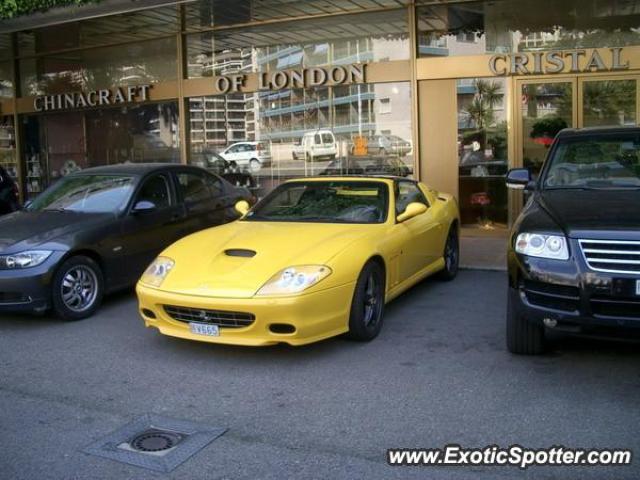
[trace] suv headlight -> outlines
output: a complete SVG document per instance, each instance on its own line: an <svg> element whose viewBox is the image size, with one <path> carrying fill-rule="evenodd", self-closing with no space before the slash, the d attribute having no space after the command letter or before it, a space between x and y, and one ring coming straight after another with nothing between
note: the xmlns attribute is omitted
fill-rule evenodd
<svg viewBox="0 0 640 480"><path fill-rule="evenodd" d="M256 295L282 295L299 293L316 284L332 273L332 271L329 267L321 265L305 265L301 266L289 267L279 272L266 282L258 291Z"/></svg>
<svg viewBox="0 0 640 480"><path fill-rule="evenodd" d="M174 266L175 264L174 260L167 257L157 257L144 272L140 280L144 284L155 287L160 287L162 283Z"/></svg>
<svg viewBox="0 0 640 480"><path fill-rule="evenodd" d="M21 269L34 267L43 263L52 253L52 251L42 250L33 250L29 251L25 251L14 254L4 255L0 256L0 269Z"/></svg>
<svg viewBox="0 0 640 480"><path fill-rule="evenodd" d="M515 248L516 252L522 254L534 257L562 260L569 260L569 254L567 241L564 236L529 233L520 233L516 239Z"/></svg>

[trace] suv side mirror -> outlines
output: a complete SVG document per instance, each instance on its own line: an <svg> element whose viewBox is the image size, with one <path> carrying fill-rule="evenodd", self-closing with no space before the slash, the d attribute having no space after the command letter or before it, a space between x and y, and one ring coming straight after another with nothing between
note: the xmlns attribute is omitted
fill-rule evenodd
<svg viewBox="0 0 640 480"><path fill-rule="evenodd" d="M511 170L507 173L506 180L506 184L508 188L513 189L519 190L523 190L530 186L533 182L530 171L526 168L516 168Z"/></svg>
<svg viewBox="0 0 640 480"><path fill-rule="evenodd" d="M413 202L408 204L404 212L397 216L397 222L403 222L423 213L427 211L427 206L422 203L417 202Z"/></svg>
<svg viewBox="0 0 640 480"><path fill-rule="evenodd" d="M132 211L132 213L136 214L140 214L149 213L156 210L156 206L153 202L146 200L141 200L136 203Z"/></svg>

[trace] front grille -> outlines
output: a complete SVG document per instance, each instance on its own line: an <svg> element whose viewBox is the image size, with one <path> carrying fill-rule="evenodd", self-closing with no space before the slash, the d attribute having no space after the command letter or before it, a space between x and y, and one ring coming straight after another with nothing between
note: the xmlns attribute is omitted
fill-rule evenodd
<svg viewBox="0 0 640 480"><path fill-rule="evenodd" d="M249 313L214 310L202 309L187 307L164 305L164 310L172 319L183 322L193 322L211 324L216 325L222 328L243 328L252 324L255 320L255 316Z"/></svg>
<svg viewBox="0 0 640 480"><path fill-rule="evenodd" d="M579 309L580 297L578 288L574 287L533 281L525 281L523 286L524 292L529 303L535 306L569 312L577 312Z"/></svg>
<svg viewBox="0 0 640 480"><path fill-rule="evenodd" d="M613 317L635 319L640 319L640 299L626 298L619 298L600 296L593 296L590 301L593 314L598 317Z"/></svg>
<svg viewBox="0 0 640 480"><path fill-rule="evenodd" d="M579 241L582 252L589 268L595 271L614 273L622 273L633 274L640 273L640 241L587 240L581 239Z"/></svg>
<svg viewBox="0 0 640 480"><path fill-rule="evenodd" d="M0 304L12 304L29 303L32 299L28 296L17 292L0 292Z"/></svg>

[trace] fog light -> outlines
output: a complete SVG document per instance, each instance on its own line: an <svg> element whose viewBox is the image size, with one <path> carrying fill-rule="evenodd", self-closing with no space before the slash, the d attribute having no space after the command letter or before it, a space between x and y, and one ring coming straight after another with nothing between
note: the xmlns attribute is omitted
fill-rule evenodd
<svg viewBox="0 0 640 480"><path fill-rule="evenodd" d="M543 321L544 325L549 328L553 328L557 326L557 320L549 318L545 318Z"/></svg>

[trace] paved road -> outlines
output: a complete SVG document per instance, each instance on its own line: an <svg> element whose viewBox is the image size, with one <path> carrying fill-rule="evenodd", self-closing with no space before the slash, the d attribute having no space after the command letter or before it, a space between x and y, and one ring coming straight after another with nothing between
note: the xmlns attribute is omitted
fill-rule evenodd
<svg viewBox="0 0 640 480"><path fill-rule="evenodd" d="M440 447L451 442L476 447L492 444L541 447L559 444L576 447L626 447L640 453L640 352L637 345L569 340L558 341L552 353L538 358L514 357L505 352L503 338L504 273L464 271L453 284L427 280L389 306L384 331L372 344L355 344L339 338L303 348L282 347L251 349L201 344L163 337L141 325L131 293L111 298L97 317L78 323L63 323L50 318L0 317L0 479L66 479L369 478L492 479L496 478L595 479L640 477L640 458L630 467L533 468L523 472L514 468L390 467L384 462L387 447ZM229 428L228 432L168 475L160 474L81 453L85 446L147 412Z"/></svg>

